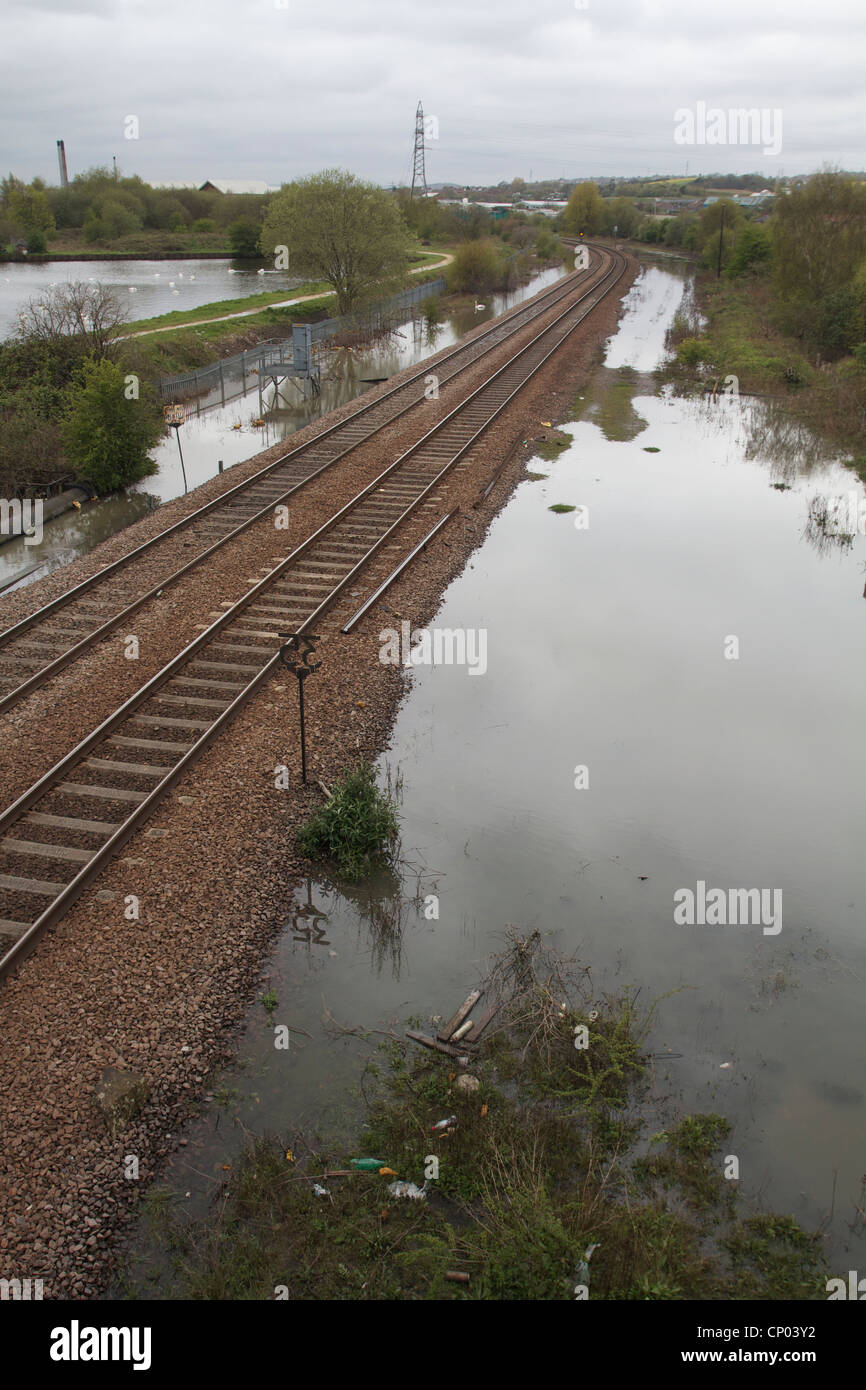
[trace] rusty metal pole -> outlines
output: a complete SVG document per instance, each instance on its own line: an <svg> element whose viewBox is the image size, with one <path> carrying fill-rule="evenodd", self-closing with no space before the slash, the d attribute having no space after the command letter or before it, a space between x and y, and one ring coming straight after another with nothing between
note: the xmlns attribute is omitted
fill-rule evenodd
<svg viewBox="0 0 866 1390"><path fill-rule="evenodd" d="M298 679L302 774L302 784L307 784L306 765L304 682L322 663L312 663L309 659L315 649L315 644L320 640L318 636L310 634L279 634L285 641L279 652L281 663L294 673Z"/></svg>

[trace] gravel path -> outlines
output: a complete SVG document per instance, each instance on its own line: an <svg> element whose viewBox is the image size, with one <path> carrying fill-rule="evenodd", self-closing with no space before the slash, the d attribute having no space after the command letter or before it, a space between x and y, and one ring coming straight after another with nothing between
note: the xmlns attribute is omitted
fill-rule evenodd
<svg viewBox="0 0 866 1390"><path fill-rule="evenodd" d="M1 992L4 1045L0 1066L0 1278L43 1278L46 1298L97 1296L116 1272L118 1241L162 1159L174 1149L184 1117L206 1088L206 1078L232 1053L232 1035L253 995L266 949L284 920L286 905L304 866L293 846L292 831L320 800L319 792L300 786L295 682L276 680L265 687L129 845ZM416 626L432 620L446 586L460 571L519 480L535 442L549 433L539 422L568 417L570 402L620 315L620 300L615 297L603 304L488 432L444 486L444 506L459 504L463 510L348 638L338 631L362 599L346 596L323 623L309 733L311 772L330 784L360 752L373 757L385 748L405 686L401 672L379 663L379 630L408 617ZM137 620L136 629L155 662L201 619L201 611L238 590L275 549L272 536L244 546L220 573ZM105 692L112 708L122 686L116 651L102 651L61 690L60 681L33 697L67 738ZM104 1066L126 1067L145 1075L150 1097L141 1114L117 1140L110 1137L94 1105L94 1089ZM341 483L353 494L366 472L386 463L382 444ZM343 494L337 486L297 520L299 540L324 500L333 511ZM427 519L405 527L401 549L407 550L431 525ZM384 578L394 560L378 557L366 581L370 590ZM291 790L274 789L274 767L285 762L291 770ZM141 901L140 921L126 921L123 898L134 892ZM149 655L124 677L131 689L149 673ZM495 468L505 465L488 500L474 507ZM124 1160L133 1154L139 1161L138 1181L125 1178ZM624 294L637 269L633 263L619 286ZM32 757L44 758L48 744L36 744ZM28 739L36 738L31 710Z"/></svg>
<svg viewBox="0 0 866 1390"><path fill-rule="evenodd" d="M334 297L336 291L322 291L250 309L221 315L216 317L200 319L132 333L118 340L123 341L162 333L177 332L185 329L254 316L262 313L264 309L279 309L310 301L314 301ZM448 265L455 258L449 253L443 253L441 259L411 269L409 274L419 274Z"/></svg>

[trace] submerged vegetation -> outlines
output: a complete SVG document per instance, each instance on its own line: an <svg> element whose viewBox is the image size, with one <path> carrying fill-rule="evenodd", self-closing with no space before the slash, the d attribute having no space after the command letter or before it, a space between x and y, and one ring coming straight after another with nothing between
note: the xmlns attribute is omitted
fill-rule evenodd
<svg viewBox="0 0 866 1390"><path fill-rule="evenodd" d="M377 786L374 766L362 761L337 784L326 802L298 832L298 843L302 853L311 858L325 858L333 864L339 876L349 882L356 882L393 862L398 842L399 826L394 797Z"/></svg>
<svg viewBox="0 0 866 1390"><path fill-rule="evenodd" d="M772 218L764 227L732 214L725 227L719 224L721 202L707 210L707 219L715 212L715 227L709 225L696 288L696 305L677 315L667 340L675 356L661 374L674 381L693 381L696 374L703 386L720 394L738 392L771 396L784 402L794 416L855 455L847 461L862 476L862 435L866 417L866 185L845 174L825 170L777 201Z"/></svg>
<svg viewBox="0 0 866 1390"><path fill-rule="evenodd" d="M635 995L595 998L589 972L546 948L537 932L523 940L512 932L509 948L495 959L488 987L501 1002L494 1029L467 1071L449 1057L414 1049L391 1031L367 1061L361 1083L369 1118L354 1150L288 1135L282 1144L262 1138L251 1144L212 1220L181 1230L165 1223L174 1272L160 1283L159 1296L209 1299L468 1300L656 1300L826 1297L819 1240L785 1216L738 1211L738 1199L719 1146L727 1140L729 1124L717 1114L693 1115L652 1136L645 1116L653 1062L644 1049L654 1010L640 1011ZM415 1185L407 1195L393 1190L395 1180ZM352 1164L363 1155L367 1172Z"/></svg>

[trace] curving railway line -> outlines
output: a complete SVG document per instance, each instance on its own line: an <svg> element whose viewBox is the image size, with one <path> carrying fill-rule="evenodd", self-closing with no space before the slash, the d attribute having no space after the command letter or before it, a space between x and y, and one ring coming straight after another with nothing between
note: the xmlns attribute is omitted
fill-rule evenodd
<svg viewBox="0 0 866 1390"><path fill-rule="evenodd" d="M556 317L302 543L0 815L0 951L0 976L5 975L34 948L42 934L56 923L280 664L281 634L310 632L383 547L400 543L400 530L409 518L443 516L442 487L451 471L471 464L470 452L491 424L605 297L612 293L627 267L626 258L617 252L600 252L600 275L591 289L571 299Z"/></svg>
<svg viewBox="0 0 866 1390"><path fill-rule="evenodd" d="M86 653L145 604L255 524L273 516L273 510L424 400L426 378L434 369L442 387L514 334L572 295L577 285L586 285L585 295L604 270L606 252L595 252L589 271L575 272L523 306L513 310L469 342L459 345L432 364L426 363L408 379L368 403L361 403L352 413L166 529L4 631L0 631L0 715ZM177 567L178 552L172 542L182 534L182 547L195 550Z"/></svg>

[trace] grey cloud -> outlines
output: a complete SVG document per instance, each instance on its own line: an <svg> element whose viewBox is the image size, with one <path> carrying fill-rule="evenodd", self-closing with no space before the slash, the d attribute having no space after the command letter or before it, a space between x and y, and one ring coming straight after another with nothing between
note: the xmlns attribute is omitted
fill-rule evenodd
<svg viewBox="0 0 866 1390"><path fill-rule="evenodd" d="M416 100L440 120L440 139L429 144L428 178L477 181L527 175L622 173L717 169L800 172L830 159L856 169L866 166L863 131L862 12L859 0L761 5L751 0L729 0L720 11L681 0L591 0L587 10L577 10L572 0L481 0L430 5L429 0L324 0L278 8L273 0L121 0L21 3L6 8L0 71L0 169L55 178L54 140L65 138L72 172L117 157L124 170L155 181L213 176L265 178L273 184L323 166L344 165L385 183L407 177ZM750 147L682 147L673 142L674 110L696 104L782 108L785 141L779 159L767 160ZM123 119L132 113L142 121L139 141L123 140Z"/></svg>

